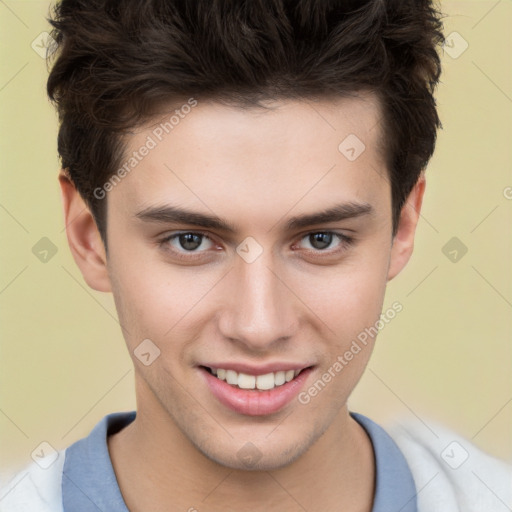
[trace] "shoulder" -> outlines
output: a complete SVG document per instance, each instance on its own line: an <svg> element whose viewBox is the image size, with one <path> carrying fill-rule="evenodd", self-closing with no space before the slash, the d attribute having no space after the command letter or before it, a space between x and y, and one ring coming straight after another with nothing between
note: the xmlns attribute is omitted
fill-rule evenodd
<svg viewBox="0 0 512 512"><path fill-rule="evenodd" d="M463 510L467 512L502 512L510 511L512 507L512 464L488 455L478 448L470 441L444 426L432 422L428 425L419 421L403 420L384 427L403 453L410 467L417 488L419 512L451 512L455 510Z"/></svg>
<svg viewBox="0 0 512 512"><path fill-rule="evenodd" d="M62 499L62 472L64 464L66 449L59 451L56 460L55 455L44 457L36 463L32 463L17 473L5 484L0 487L0 512L63 512Z"/></svg>

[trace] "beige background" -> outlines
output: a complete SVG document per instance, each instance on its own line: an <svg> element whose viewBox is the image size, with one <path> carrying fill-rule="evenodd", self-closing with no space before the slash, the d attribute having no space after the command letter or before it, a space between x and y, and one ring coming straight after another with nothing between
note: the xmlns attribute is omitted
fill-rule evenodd
<svg viewBox="0 0 512 512"><path fill-rule="evenodd" d="M456 30L469 46L462 54L463 41L455 36L449 38L451 55L443 55L444 74L437 98L444 128L439 135L437 151L427 171L428 188L414 256L407 269L388 288L386 307L398 299L405 309L381 333L368 368L350 402L350 408L386 425L391 418L415 418L429 425L438 422L452 428L492 455L512 460L512 376L511 372L512 292L512 213L512 180L512 76L510 62L512 5L509 0L443 2L446 35ZM44 440L60 450L88 433L106 413L134 409L133 370L119 327L112 297L88 289L72 259L65 235L57 178L56 117L45 96L46 65L31 45L48 26L45 20L49 1L0 1L1 44L0 75L0 156L1 160L0 223L2 246L0 277L1 338L0 371L0 478L29 463L34 449ZM45 236L57 247L57 253L44 264L32 252L33 246ZM455 236L469 251L454 264L441 250Z"/></svg>

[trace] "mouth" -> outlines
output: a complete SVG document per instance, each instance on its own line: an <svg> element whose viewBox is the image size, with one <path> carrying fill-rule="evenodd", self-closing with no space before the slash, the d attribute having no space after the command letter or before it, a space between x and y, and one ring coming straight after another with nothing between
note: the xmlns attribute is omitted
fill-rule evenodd
<svg viewBox="0 0 512 512"><path fill-rule="evenodd" d="M270 372L262 375L252 375L229 369L215 368L202 366L202 368L218 379L225 382L230 385L239 389L262 391L270 390L282 386L296 378L300 373L312 367L294 370L282 370L274 372Z"/></svg>
<svg viewBox="0 0 512 512"><path fill-rule="evenodd" d="M209 390L219 403L236 413L251 416L269 415L279 411L292 402L292 401L305 386L306 381L315 367L309 366L303 368L285 369L263 373L254 371L250 373L238 372L232 369L225 369L201 365L198 368Z"/></svg>

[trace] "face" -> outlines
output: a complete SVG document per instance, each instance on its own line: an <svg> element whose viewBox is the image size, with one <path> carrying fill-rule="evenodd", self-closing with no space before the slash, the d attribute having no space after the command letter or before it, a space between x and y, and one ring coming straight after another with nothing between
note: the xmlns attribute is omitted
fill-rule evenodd
<svg viewBox="0 0 512 512"><path fill-rule="evenodd" d="M108 280L136 372L138 413L141 417L156 418L180 430L191 444L210 459L230 468L245 468L247 451L258 469L275 469L290 463L310 448L334 421L361 376L374 346L370 337L346 358L359 334L379 319L393 255L391 192L379 144L379 107L372 95L330 101L314 102L282 101L270 104L271 110L234 108L214 103L197 103L168 134L159 129L160 118L130 137L127 160L136 151L147 154L108 193Z"/></svg>

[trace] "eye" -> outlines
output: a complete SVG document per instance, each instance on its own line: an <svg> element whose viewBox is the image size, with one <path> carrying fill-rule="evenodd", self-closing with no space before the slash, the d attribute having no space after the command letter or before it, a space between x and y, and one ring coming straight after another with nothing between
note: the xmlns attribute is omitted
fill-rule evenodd
<svg viewBox="0 0 512 512"><path fill-rule="evenodd" d="M181 232L169 236L161 240L160 244L165 247L173 251L180 253L196 253L205 251L213 247L213 241L204 234L195 232Z"/></svg>
<svg viewBox="0 0 512 512"><path fill-rule="evenodd" d="M322 252L331 253L336 252L345 248L353 242L353 239L344 235L338 233L326 231L315 232L305 235L301 240L298 245L302 242L305 249L314 252Z"/></svg>
<svg viewBox="0 0 512 512"><path fill-rule="evenodd" d="M328 248L332 244L333 238L333 233L327 232L317 232L319 233L308 234L307 239L308 243L315 249L322 250Z"/></svg>

